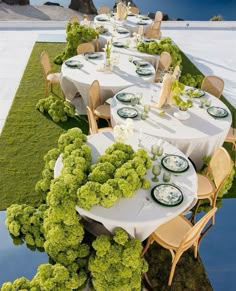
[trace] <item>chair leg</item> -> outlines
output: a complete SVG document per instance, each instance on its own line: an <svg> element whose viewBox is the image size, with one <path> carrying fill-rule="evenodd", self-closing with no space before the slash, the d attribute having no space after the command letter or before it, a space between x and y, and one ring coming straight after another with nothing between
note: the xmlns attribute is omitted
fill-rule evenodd
<svg viewBox="0 0 236 291"><path fill-rule="evenodd" d="M178 262L182 254L183 253L177 253L172 263L171 269L168 282L168 286L171 286L175 270L176 266L176 265Z"/></svg>
<svg viewBox="0 0 236 291"><path fill-rule="evenodd" d="M45 98L47 96L48 92L48 85L49 85L47 81L45 83Z"/></svg>
<svg viewBox="0 0 236 291"><path fill-rule="evenodd" d="M148 249L150 245L151 244L152 244L154 240L153 240L151 236L149 236L146 244L144 248L143 249L141 256L142 258Z"/></svg>
<svg viewBox="0 0 236 291"><path fill-rule="evenodd" d="M194 225L195 223L195 219L197 212L197 211L199 207L201 202L199 201L201 200L198 200L194 210L192 214L189 219L192 224Z"/></svg>

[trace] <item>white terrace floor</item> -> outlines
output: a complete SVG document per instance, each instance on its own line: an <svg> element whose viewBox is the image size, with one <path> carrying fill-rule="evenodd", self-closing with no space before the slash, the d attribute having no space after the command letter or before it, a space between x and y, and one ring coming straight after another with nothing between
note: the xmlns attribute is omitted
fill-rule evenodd
<svg viewBox="0 0 236 291"><path fill-rule="evenodd" d="M167 22L163 24L163 36L168 36L172 38L193 62L205 75L214 74L223 78L225 82L224 96L236 107L236 56L235 52L236 48L236 22L224 22L215 24L211 22ZM0 132L3 126L17 89L35 41L65 41L65 22L6 22L0 22Z"/></svg>

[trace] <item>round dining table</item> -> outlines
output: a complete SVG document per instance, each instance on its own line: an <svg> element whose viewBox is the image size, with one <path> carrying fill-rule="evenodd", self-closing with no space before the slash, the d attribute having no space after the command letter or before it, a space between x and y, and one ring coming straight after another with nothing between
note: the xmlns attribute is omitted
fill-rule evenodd
<svg viewBox="0 0 236 291"><path fill-rule="evenodd" d="M142 26L144 31L145 31L147 27L149 27L152 23L153 22L151 18L150 18L145 15L139 15L130 13L126 19L122 20L117 20L115 15L111 16L108 14L100 14L96 16L95 15L94 22L97 25L104 25L104 26L110 23L116 24L117 25L121 25L127 28L131 33L135 32L138 33L139 27Z"/></svg>
<svg viewBox="0 0 236 291"><path fill-rule="evenodd" d="M67 100L72 100L78 91L80 93L85 105L89 105L89 88L94 80L99 80L101 91L101 101L103 103L109 98L121 90L135 84L150 82L154 82L155 76L155 69L150 63L147 67L150 73L147 75L139 75L136 71L137 69L133 62L129 62L129 56L124 54L113 54L113 57L116 56L116 60L111 71L104 71L105 55L103 52L96 52L97 58L92 58L86 59L83 54L72 57L69 61L79 61L81 66L80 68L76 67L70 67L64 62L61 69L61 75L60 84Z"/></svg>
<svg viewBox="0 0 236 291"><path fill-rule="evenodd" d="M152 188L163 183L162 180L163 174L165 171L163 167L158 178L159 178L159 182L152 182L153 175L151 170L147 170L146 178L151 182L151 186L148 190L138 189L132 198L122 198L113 206L109 208L105 208L101 206L94 206L89 211L76 206L76 209L81 216L97 221L103 224L105 228L111 232L117 227L121 227L127 231L131 236L143 241L159 226L180 214L192 208L195 204L197 200L197 176L194 168L190 162L187 170L180 174L171 176L171 181L168 182L182 190L183 197L183 201L178 205L170 207L158 203L152 198L151 193ZM126 142L132 146L135 151L140 146L145 149L151 156L151 145L155 144L163 147L165 155L179 155L186 159L185 155L175 147L160 139L148 135L142 134L142 138L139 134L135 133ZM88 137L87 144L91 147L92 153L92 163L96 162L99 155L103 154L106 148L114 143L114 138L112 132L93 134ZM56 162L54 170L54 176L55 178L59 176L63 165L61 155ZM156 164L160 164L160 159L152 163ZM138 143L138 138L141 138L141 145Z"/></svg>
<svg viewBox="0 0 236 291"><path fill-rule="evenodd" d="M211 156L215 149L223 144L231 125L232 119L230 111L222 101L206 92L205 93L205 97L212 106L223 108L227 111L228 115L223 118L218 118L214 117L208 113L207 108L200 108L200 98L193 98L193 106L187 110L191 117L186 120L179 120L173 114L179 110L175 105L167 105L160 109L153 107L150 108L147 119L142 120L141 116L144 109L144 104L157 103L162 85L159 83L154 83L152 84L142 84L133 86L119 92L137 94L142 95L141 104L133 107L127 101L125 104L119 101L115 96L110 100L111 110L111 121L113 126L124 123L125 119L119 116L117 112L121 107L130 107L134 108L138 111L138 115L134 119L134 126L136 130L141 130L148 135L164 139L176 147L180 150L193 161L197 169L199 169L203 166L203 157Z"/></svg>

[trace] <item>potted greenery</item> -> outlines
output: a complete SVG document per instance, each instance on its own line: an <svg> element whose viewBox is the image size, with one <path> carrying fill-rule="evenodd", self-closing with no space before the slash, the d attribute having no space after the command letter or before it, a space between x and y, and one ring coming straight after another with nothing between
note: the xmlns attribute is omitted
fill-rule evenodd
<svg viewBox="0 0 236 291"><path fill-rule="evenodd" d="M182 120L186 120L190 118L190 114L187 112L188 108L192 107L192 100L191 98L185 99L184 100L182 96L185 94L185 85L184 85L177 80L173 82L172 87L173 100L179 109L179 111L174 113L174 115L177 119Z"/></svg>

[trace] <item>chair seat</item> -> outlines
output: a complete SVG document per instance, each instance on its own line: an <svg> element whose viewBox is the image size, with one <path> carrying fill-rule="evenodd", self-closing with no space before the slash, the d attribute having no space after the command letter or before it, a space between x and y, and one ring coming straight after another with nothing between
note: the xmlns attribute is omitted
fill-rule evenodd
<svg viewBox="0 0 236 291"><path fill-rule="evenodd" d="M94 114L99 117L102 118L106 119L110 119L110 105L104 104L105 105L100 105L94 110Z"/></svg>
<svg viewBox="0 0 236 291"><path fill-rule="evenodd" d="M178 216L173 219L157 228L153 234L152 234L157 240L159 243L159 239L170 246L175 247L173 248L178 248L183 238L192 227L192 224L185 218L181 216Z"/></svg>
<svg viewBox="0 0 236 291"><path fill-rule="evenodd" d="M47 80L51 82L52 83L59 83L60 81L60 79L61 73L52 73L47 75Z"/></svg>
<svg viewBox="0 0 236 291"><path fill-rule="evenodd" d="M215 188L212 182L206 176L199 174L197 174L198 180L198 187L197 194L199 199L202 199L207 198L213 194L215 190Z"/></svg>
<svg viewBox="0 0 236 291"><path fill-rule="evenodd" d="M98 131L100 133L105 132L109 132L113 130L112 127L107 127L103 128L99 128Z"/></svg>

